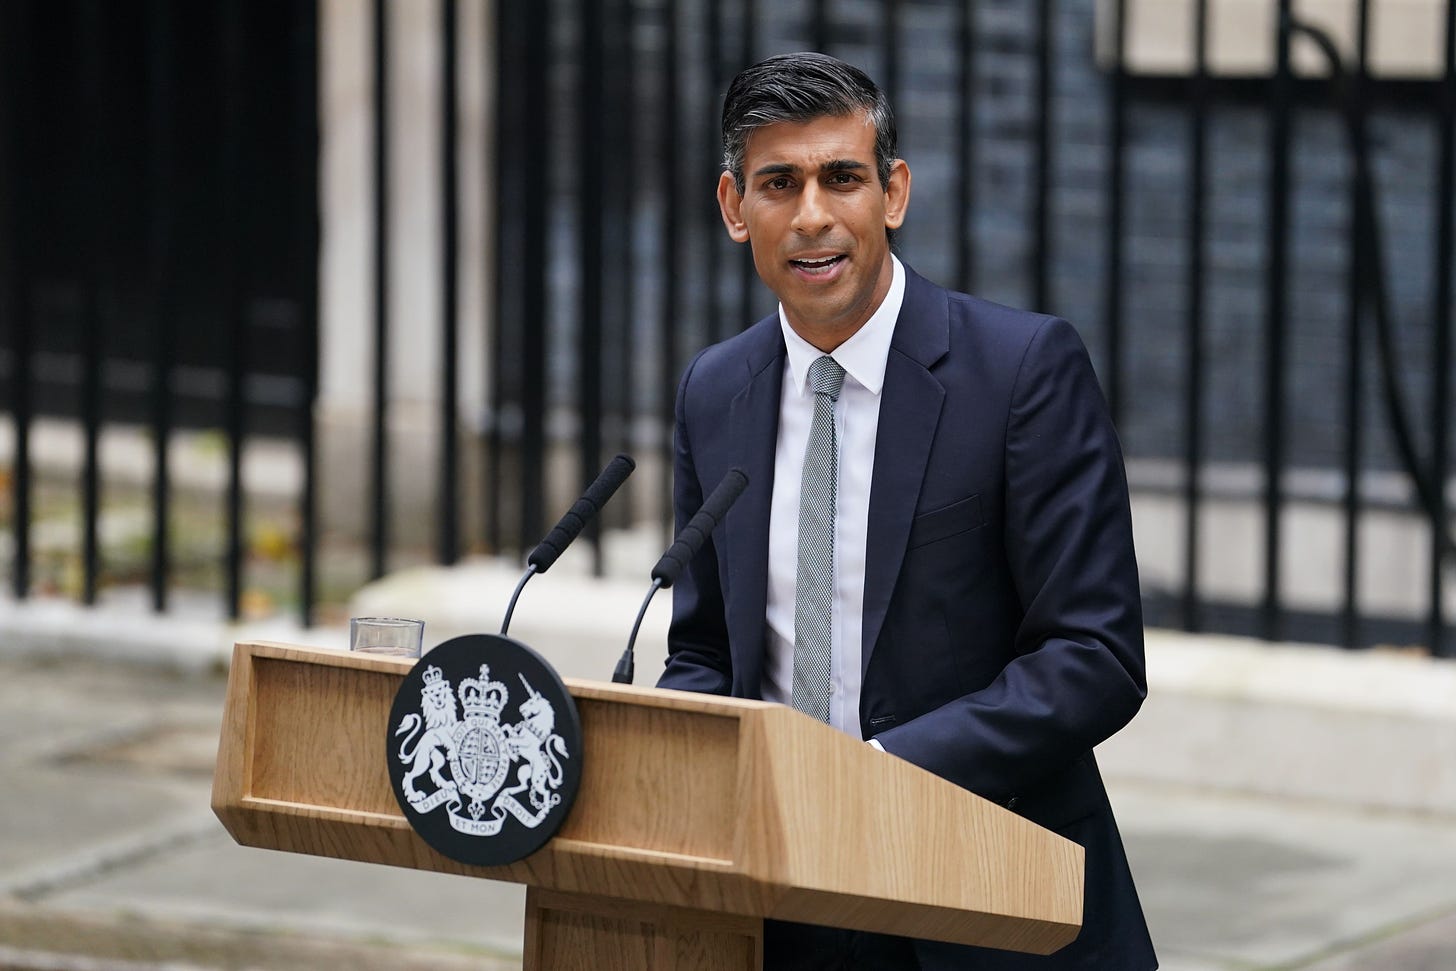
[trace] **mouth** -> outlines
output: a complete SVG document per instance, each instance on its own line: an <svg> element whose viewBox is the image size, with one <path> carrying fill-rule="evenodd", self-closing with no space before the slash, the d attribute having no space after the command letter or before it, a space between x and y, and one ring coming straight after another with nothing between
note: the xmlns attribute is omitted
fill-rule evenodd
<svg viewBox="0 0 1456 971"><path fill-rule="evenodd" d="M832 274L839 265L848 258L843 254L837 254L823 257L794 259L789 260L790 265L801 273L810 277L826 277Z"/></svg>

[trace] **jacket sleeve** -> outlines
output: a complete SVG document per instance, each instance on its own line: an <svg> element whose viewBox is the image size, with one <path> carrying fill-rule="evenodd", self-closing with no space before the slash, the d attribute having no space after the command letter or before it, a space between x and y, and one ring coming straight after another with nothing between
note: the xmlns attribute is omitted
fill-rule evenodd
<svg viewBox="0 0 1456 971"><path fill-rule="evenodd" d="M1146 695L1141 608L1125 471L1120 447L1087 353L1072 327L1063 320L1047 317L1027 345L1012 390L1005 434L1004 558L1023 613L1005 668L990 684L876 736L885 749L979 794L999 801L1033 787L1065 768L1130 721Z"/></svg>
<svg viewBox="0 0 1456 971"><path fill-rule="evenodd" d="M669 630L667 666L658 681L657 687L729 695L732 683L731 657L715 546L710 536L673 586L673 612ZM680 383L675 408L673 499L675 530L679 532L703 503L703 489L694 464L689 432L690 386L695 368L702 356L702 352L690 363Z"/></svg>

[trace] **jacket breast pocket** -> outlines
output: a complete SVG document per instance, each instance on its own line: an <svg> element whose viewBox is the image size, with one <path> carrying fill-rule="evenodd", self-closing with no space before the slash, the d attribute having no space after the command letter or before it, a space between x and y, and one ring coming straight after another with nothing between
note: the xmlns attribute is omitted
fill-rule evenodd
<svg viewBox="0 0 1456 971"><path fill-rule="evenodd" d="M914 549L980 527L985 523L982 511L980 494L976 494L919 515L912 522L907 548Z"/></svg>

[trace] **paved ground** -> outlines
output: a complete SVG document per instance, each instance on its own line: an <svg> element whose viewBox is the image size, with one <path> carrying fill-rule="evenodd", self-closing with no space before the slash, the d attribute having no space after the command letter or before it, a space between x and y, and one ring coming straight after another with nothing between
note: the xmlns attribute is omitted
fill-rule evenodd
<svg viewBox="0 0 1456 971"><path fill-rule="evenodd" d="M0 665L0 969L63 971L222 968L490 969L518 967L522 899L517 887L248 849L234 845L207 808L224 682L216 673L181 674L86 659L59 662L10 657ZM1254 969L1445 971L1456 969L1456 817L1354 808L1112 779L1114 797L1164 967L1170 971L1250 971Z"/></svg>

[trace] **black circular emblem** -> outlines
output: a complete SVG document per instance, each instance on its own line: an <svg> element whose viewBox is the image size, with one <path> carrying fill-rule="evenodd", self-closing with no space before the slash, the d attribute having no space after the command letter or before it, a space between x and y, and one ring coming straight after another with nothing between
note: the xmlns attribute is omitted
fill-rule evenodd
<svg viewBox="0 0 1456 971"><path fill-rule="evenodd" d="M477 634L453 638L432 649L416 664L398 689L390 714L386 744L392 789L408 822L429 845L447 857L472 865L492 866L514 862L536 851L556 832L572 806L580 784L582 753L580 720L574 701L552 666L534 650L505 636Z"/></svg>

